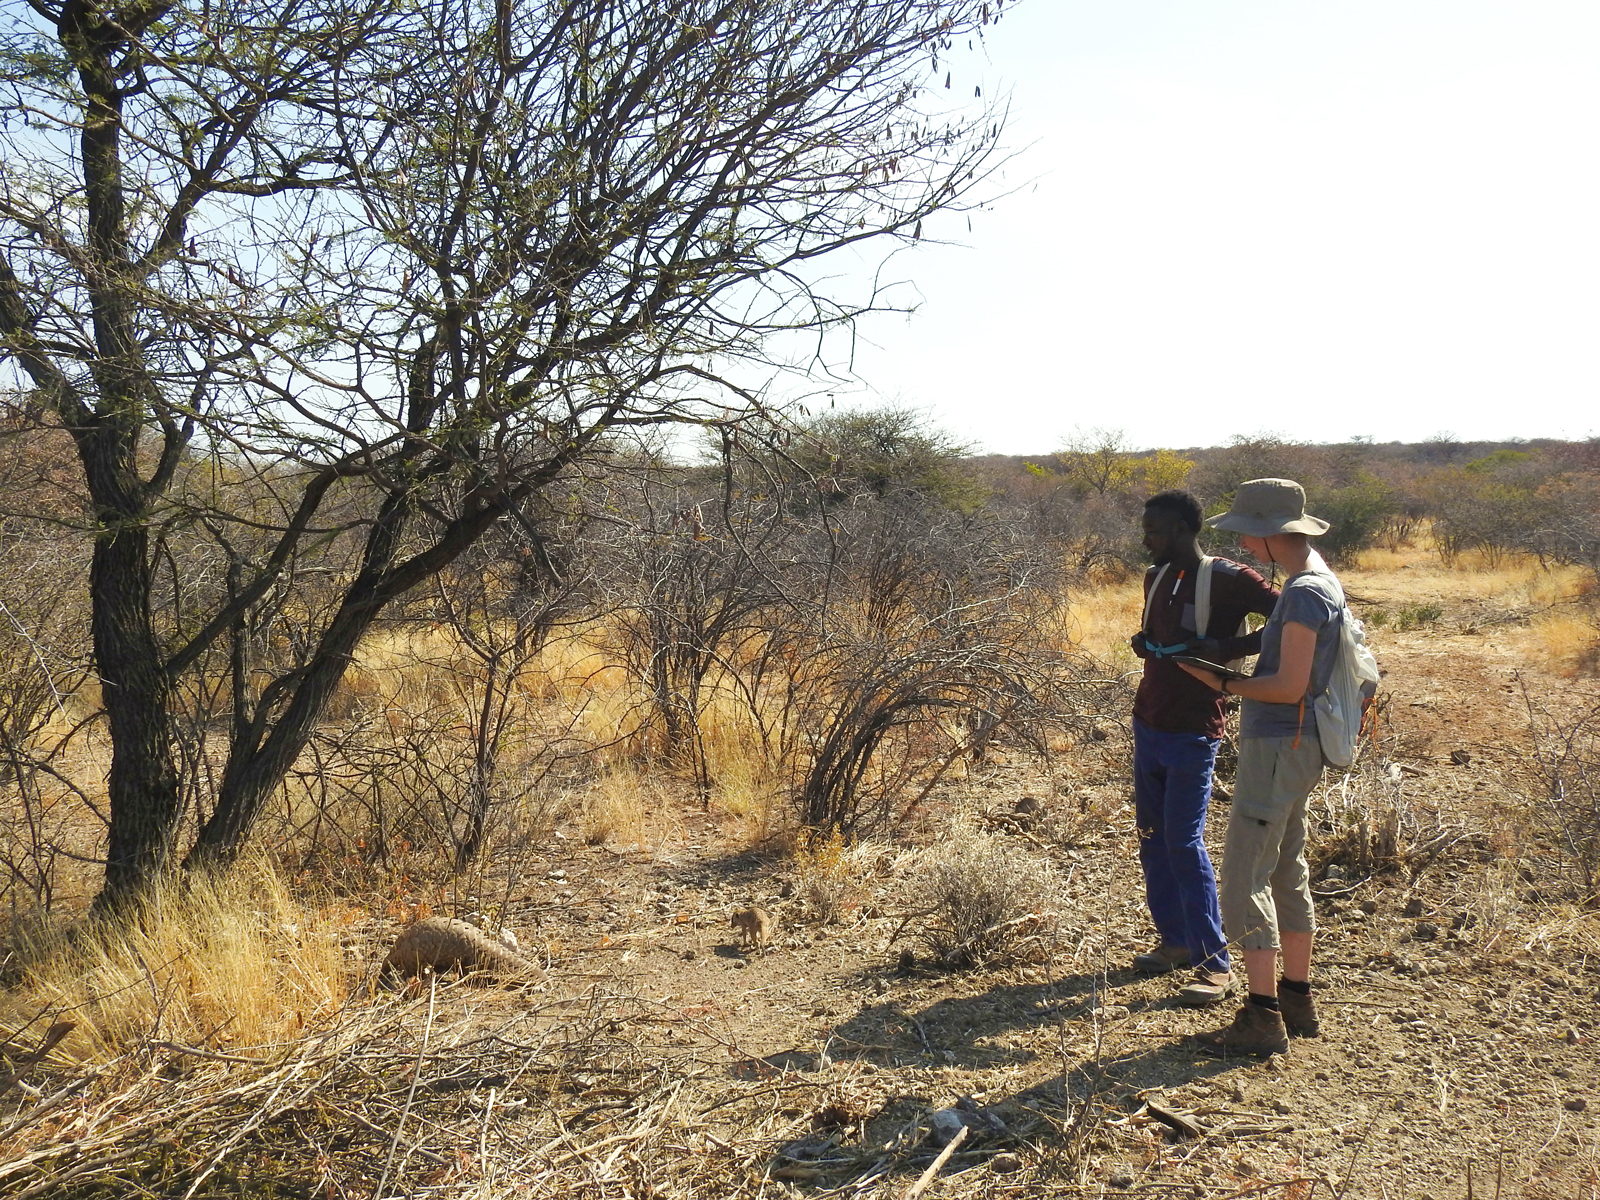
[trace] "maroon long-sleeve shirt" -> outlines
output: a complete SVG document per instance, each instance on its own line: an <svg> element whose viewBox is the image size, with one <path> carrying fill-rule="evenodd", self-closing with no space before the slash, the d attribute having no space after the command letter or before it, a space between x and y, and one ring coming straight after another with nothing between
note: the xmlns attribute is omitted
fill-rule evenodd
<svg viewBox="0 0 1600 1200"><path fill-rule="evenodd" d="M1164 732L1201 734L1215 739L1223 734L1225 696L1191 676L1168 658L1147 657L1134 705L1134 715L1151 728ZM1207 635L1222 642L1221 662L1259 652L1261 632L1233 637L1248 613L1270 616L1279 595L1256 571L1220 557L1214 561L1211 578L1211 608ZM1180 581L1176 567L1169 566L1150 607L1144 631L1149 643L1166 646L1196 638L1195 571L1186 571ZM1147 599L1160 568L1151 566L1143 581Z"/></svg>

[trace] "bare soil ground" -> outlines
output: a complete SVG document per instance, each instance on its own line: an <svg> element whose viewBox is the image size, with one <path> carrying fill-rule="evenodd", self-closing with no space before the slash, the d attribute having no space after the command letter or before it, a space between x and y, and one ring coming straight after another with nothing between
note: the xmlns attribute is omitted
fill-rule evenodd
<svg viewBox="0 0 1600 1200"><path fill-rule="evenodd" d="M852 855L835 875L839 920L813 924L793 859L743 849L733 822L686 804L656 826L671 831L648 846L584 846L576 823L561 829L546 853L525 859L506 923L552 963L554 983L533 991L450 983L380 1001L366 1042L330 1042L277 1092L241 1082L223 1112L242 1132L214 1169L242 1194L341 1195L680 1197L913 1195L939 1149L929 1121L964 1098L985 1118L919 1194L929 1197L1084 1196L1523 1198L1600 1198L1600 917L1552 870L1529 761L1528 704L1594 704L1600 687L1531 652L1530 608L1500 595L1461 595L1451 573L1394 564L1345 579L1366 610L1439 607L1404 632L1392 621L1373 635L1386 676L1384 726L1358 775L1327 781L1315 810L1322 1035L1265 1062L1208 1059L1183 1037L1231 1018L1232 1008L1195 1011L1173 1004L1174 982L1129 971L1131 956L1151 943L1135 855L1126 730L1115 723L1049 764L1019 756L970 770L920 833L937 839L953 810L1057 865L1066 895L1049 953L1033 964L953 974L922 966L905 892L914 857L888 845ZM130 1157L128 1194L183 1194L204 1162L185 1159L172 1120L151 1123L166 1158ZM742 950L728 914L752 902L776 915L779 931L764 951ZM59 1134L80 1148L50 1163L62 1195L94 1139L62 1117ZM158 1113L162 1062L128 1089ZM4 1167L0 1191L37 1186L48 1177ZM240 1069L194 1056L179 1062L180 1073ZM1219 797L1210 830L1220 842L1228 808Z"/></svg>

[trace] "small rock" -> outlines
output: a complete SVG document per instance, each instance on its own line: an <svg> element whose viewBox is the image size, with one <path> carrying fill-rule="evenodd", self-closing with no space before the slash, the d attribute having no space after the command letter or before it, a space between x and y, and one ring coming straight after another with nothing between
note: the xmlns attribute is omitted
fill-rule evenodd
<svg viewBox="0 0 1600 1200"><path fill-rule="evenodd" d="M1378 913L1378 904L1376 900L1370 899L1366 899L1361 902L1360 907L1361 911L1369 916Z"/></svg>
<svg viewBox="0 0 1600 1200"><path fill-rule="evenodd" d="M1576 1044L1583 1039L1576 1027L1569 1026L1564 1033L1564 1039L1569 1045Z"/></svg>
<svg viewBox="0 0 1600 1200"><path fill-rule="evenodd" d="M1439 929L1435 924L1428 922L1419 922L1413 932L1413 937L1418 940L1425 941L1432 941L1438 937Z"/></svg>
<svg viewBox="0 0 1600 1200"><path fill-rule="evenodd" d="M748 964L743 958L737 958L732 961L731 965L732 969L741 970L747 968Z"/></svg>
<svg viewBox="0 0 1600 1200"><path fill-rule="evenodd" d="M1119 1189L1131 1188L1135 1181L1134 1176L1124 1171L1119 1171L1110 1176L1108 1182L1111 1187Z"/></svg>
<svg viewBox="0 0 1600 1200"><path fill-rule="evenodd" d="M1280 1099L1273 1101L1272 1106L1274 1112L1280 1115L1290 1115L1293 1111L1292 1106Z"/></svg>
<svg viewBox="0 0 1600 1200"><path fill-rule="evenodd" d="M903 974L907 974L915 969L917 961L914 951L908 947L901 951L898 960L898 970Z"/></svg>
<svg viewBox="0 0 1600 1200"><path fill-rule="evenodd" d="M1587 1102L1585 1097L1581 1096L1568 1096L1563 1101L1563 1107L1569 1111L1576 1112L1581 1112L1587 1110Z"/></svg>
<svg viewBox="0 0 1600 1200"><path fill-rule="evenodd" d="M682 953L682 958L686 961L692 962L696 957L696 951L693 947L685 949Z"/></svg>
<svg viewBox="0 0 1600 1200"><path fill-rule="evenodd" d="M1029 814L1039 812L1040 804L1037 798L1029 795L1025 795L1016 800L1015 811L1020 814Z"/></svg>
<svg viewBox="0 0 1600 1200"><path fill-rule="evenodd" d="M889 991L888 985L882 978L874 977L872 981L872 985L875 993L881 996L885 994Z"/></svg>
<svg viewBox="0 0 1600 1200"><path fill-rule="evenodd" d="M934 1112L930 1119L930 1140L941 1146L948 1144L967 1124L963 1114L954 1109L945 1109Z"/></svg>
<svg viewBox="0 0 1600 1200"><path fill-rule="evenodd" d="M1343 881L1346 877L1344 870L1337 864L1329 864L1324 870L1322 874L1322 878L1327 881Z"/></svg>
<svg viewBox="0 0 1600 1200"><path fill-rule="evenodd" d="M986 1137L1002 1136L1008 1131L1005 1123L998 1115L979 1105L969 1097L962 1097L954 1107L938 1110L930 1116L930 1139L941 1146L947 1144L964 1126L970 1130L964 1145L971 1145Z"/></svg>
<svg viewBox="0 0 1600 1200"><path fill-rule="evenodd" d="M1119 1020L1130 1016L1129 1006L1117 1004L1105 1004L1094 1010L1096 1016L1103 1020Z"/></svg>
<svg viewBox="0 0 1600 1200"><path fill-rule="evenodd" d="M1416 918L1422 916L1424 909L1424 905L1421 897L1413 897L1408 900L1403 911L1403 915L1407 918Z"/></svg>
<svg viewBox="0 0 1600 1200"><path fill-rule="evenodd" d="M1406 1104L1404 1098L1397 1097L1393 1102L1393 1109L1397 1112L1401 1112L1405 1110Z"/></svg>
<svg viewBox="0 0 1600 1200"><path fill-rule="evenodd" d="M1458 749L1451 752L1450 756L1450 760L1453 764L1462 766L1469 765L1471 761L1471 756L1470 752L1464 749Z"/></svg>
<svg viewBox="0 0 1600 1200"><path fill-rule="evenodd" d="M778 894L780 898L787 899L792 897L795 892L795 887L792 881L784 880L780 885Z"/></svg>
<svg viewBox="0 0 1600 1200"><path fill-rule="evenodd" d="M1089 734L1092 741L1099 742L1103 742L1107 740L1109 735L1105 728L1097 725L1091 728Z"/></svg>
<svg viewBox="0 0 1600 1200"><path fill-rule="evenodd" d="M1023 1166L1019 1156L1010 1152L1005 1152L990 1158L990 1166L996 1173L1014 1173Z"/></svg>
<svg viewBox="0 0 1600 1200"><path fill-rule="evenodd" d="M1249 1177L1259 1177L1261 1173L1259 1166L1248 1157L1242 1157L1237 1160L1236 1167L1238 1174Z"/></svg>

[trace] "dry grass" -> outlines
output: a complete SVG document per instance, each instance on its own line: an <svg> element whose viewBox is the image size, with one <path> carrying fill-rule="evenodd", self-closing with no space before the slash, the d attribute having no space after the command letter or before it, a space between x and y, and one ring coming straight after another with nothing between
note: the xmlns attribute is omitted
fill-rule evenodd
<svg viewBox="0 0 1600 1200"><path fill-rule="evenodd" d="M650 806L647 780L635 766L620 763L607 769L595 782L584 797L580 825L582 838L588 845L599 845L609 842L625 844L641 844L646 841L646 813Z"/></svg>
<svg viewBox="0 0 1600 1200"><path fill-rule="evenodd" d="M257 861L242 865L224 880L183 879L156 893L137 917L124 924L48 930L22 942L22 984L6 993L4 1023L13 1031L35 1022L43 1014L77 1024L65 1052L83 1061L107 1061L138 1041L158 1039L206 1049L270 1054L345 1002L354 976L341 939L355 913L303 905L269 866Z"/></svg>
<svg viewBox="0 0 1600 1200"><path fill-rule="evenodd" d="M1359 552L1355 566L1339 572L1351 591L1394 605L1448 596L1457 600L1476 599L1523 607L1546 607L1581 596L1586 586L1586 573L1578 567L1546 567L1530 556L1505 556L1493 563L1474 552L1461 554L1452 566L1442 565L1427 546L1408 546L1395 550L1375 548Z"/></svg>
<svg viewBox="0 0 1600 1200"><path fill-rule="evenodd" d="M1530 556L1507 556L1494 563L1473 552L1461 555L1451 567L1441 564L1426 545L1395 550L1374 549L1360 553L1358 566L1341 574L1350 592L1374 603L1363 610L1370 627L1405 632L1430 629L1440 622L1489 620L1501 627L1498 635L1511 650L1562 676L1571 677L1593 673L1600 664L1600 626L1590 601L1593 579L1580 567L1546 567Z"/></svg>
<svg viewBox="0 0 1600 1200"><path fill-rule="evenodd" d="M1067 640L1074 647L1109 665L1115 673L1137 671L1141 665L1129 646L1129 638L1141 626L1143 609L1140 577L1136 576L1127 580L1102 586L1074 589L1067 594L1063 608L1061 624Z"/></svg>
<svg viewBox="0 0 1600 1200"><path fill-rule="evenodd" d="M1593 613L1571 608L1564 608L1543 613L1533 619L1529 632L1529 639L1540 658L1559 674L1569 678L1593 675L1600 666L1600 622Z"/></svg>

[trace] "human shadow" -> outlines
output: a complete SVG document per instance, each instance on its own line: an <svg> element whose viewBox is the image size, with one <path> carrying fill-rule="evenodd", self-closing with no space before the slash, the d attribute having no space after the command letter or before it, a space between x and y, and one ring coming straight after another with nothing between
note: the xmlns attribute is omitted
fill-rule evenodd
<svg viewBox="0 0 1600 1200"><path fill-rule="evenodd" d="M1107 1034L1102 1053L1072 1055L1059 1072L1008 1097L989 1099L991 1105L1069 1109L1096 1095L1112 1098L1110 1102L1222 1074L1260 1061L1248 1058L1219 1059L1206 1054L1178 1031L1141 1033L1131 1046L1119 1031L1139 1015L1180 1009L1173 997L1147 998L1125 996L1123 988L1141 977L1130 971L1076 973L1037 983L998 985L970 996L942 997L920 1008L892 999L866 1004L830 1028L817 1049L794 1048L733 1064L734 1074L749 1079L792 1071L811 1072L844 1060L871 1062L880 1069L946 1067L977 1071L1038 1063L1045 1054L1016 1037L1044 1026L1096 1024Z"/></svg>

